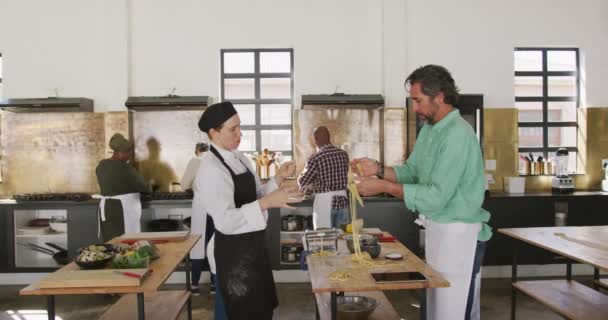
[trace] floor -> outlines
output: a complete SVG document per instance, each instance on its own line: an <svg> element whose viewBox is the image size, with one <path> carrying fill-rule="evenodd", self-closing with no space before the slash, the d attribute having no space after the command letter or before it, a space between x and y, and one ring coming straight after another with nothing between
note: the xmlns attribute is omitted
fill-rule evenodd
<svg viewBox="0 0 608 320"><path fill-rule="evenodd" d="M314 304L309 283L277 283L277 289L280 302L276 310L274 319L286 320L307 319L315 319ZM45 299L41 297L19 296L18 292L23 286L0 286L0 320L32 320L45 319ZM57 314L62 320L69 320L96 319L104 312L107 307L116 301L118 297L103 295L91 295L87 296L60 296L56 298ZM482 289L481 314L482 319L510 319L510 279L483 279ZM412 320L419 319L416 292L388 292L387 295L403 319ZM518 301L518 319L563 319L547 308L520 293ZM203 293L199 296L193 297L193 319L212 319L213 297L206 292L207 286L201 286ZM186 319L184 311L180 319ZM176 287L168 284L167 288ZM16 316L15 312L19 312L20 316Z"/></svg>

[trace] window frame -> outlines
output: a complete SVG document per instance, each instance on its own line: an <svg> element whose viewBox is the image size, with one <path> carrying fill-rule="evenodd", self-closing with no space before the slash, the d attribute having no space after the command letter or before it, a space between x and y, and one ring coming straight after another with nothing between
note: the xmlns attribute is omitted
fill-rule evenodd
<svg viewBox="0 0 608 320"><path fill-rule="evenodd" d="M291 134L291 150L269 150L273 152L281 152L285 155L293 157L293 134L294 84L294 79L293 75L294 67L294 52L293 48L288 48L282 49L277 48L273 49L221 49L221 59L220 63L221 71L221 101L225 101L225 79L254 79L254 99L229 99L234 104L247 104L254 105L255 109L255 124L251 125L241 125L241 130L255 130L255 146L256 150L241 150L245 152L262 152L261 138L262 130L289 130ZM290 55L290 72L286 73L262 73L260 70L260 53L265 53L268 52L288 52ZM290 99L261 99L261 79L265 78L279 78L290 79ZM241 53L245 52L254 54L254 73L224 73L224 57L225 53L236 53ZM290 105L290 115L291 119L290 124L262 124L261 113L261 104L286 104Z"/></svg>
<svg viewBox="0 0 608 320"><path fill-rule="evenodd" d="M574 147L549 147L549 128L575 127L578 131L578 112L575 112L576 117L575 121L567 121L557 122L548 120L548 106L549 102L575 102L575 108L577 111L580 106L580 55L579 48L571 47L516 47L513 51L540 51L542 58L542 71L516 71L514 66L514 77L542 77L542 96L538 97L520 96L515 96L515 102L542 102L542 121L530 122L520 122L518 118L518 128L533 127L541 127L543 132L543 147L521 147L518 145L518 153L537 153L542 152L546 160L549 152L554 152L559 148L564 148L571 152L579 152L578 144ZM576 80L576 96L548 96L548 79L555 76L574 76ZM553 51L575 51L576 67L575 71L549 71L547 54Z"/></svg>

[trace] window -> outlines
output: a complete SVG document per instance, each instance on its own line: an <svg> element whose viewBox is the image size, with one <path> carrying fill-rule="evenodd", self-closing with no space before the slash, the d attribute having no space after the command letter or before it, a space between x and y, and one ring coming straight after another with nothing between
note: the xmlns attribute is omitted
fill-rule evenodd
<svg viewBox="0 0 608 320"><path fill-rule="evenodd" d="M292 159L292 121L293 99L293 49L223 49L221 53L221 99L231 101L239 113L241 119L242 141L239 149L244 152L262 151L265 147L272 152L282 152L286 159Z"/></svg>
<svg viewBox="0 0 608 320"><path fill-rule="evenodd" d="M568 149L569 153L568 167L570 172L575 172L578 151L577 144L577 109L579 105L580 88L579 71L579 50L575 48L515 48L514 55L514 75L515 105L518 110L519 144L520 155L526 155L533 154L535 159L541 156L545 159L555 158L555 151L561 147Z"/></svg>

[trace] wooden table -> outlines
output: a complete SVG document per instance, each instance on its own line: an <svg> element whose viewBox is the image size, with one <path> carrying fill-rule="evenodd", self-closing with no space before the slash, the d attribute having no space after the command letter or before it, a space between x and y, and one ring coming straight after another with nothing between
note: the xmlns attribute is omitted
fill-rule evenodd
<svg viewBox="0 0 608 320"><path fill-rule="evenodd" d="M512 273L511 319L515 319L516 313L516 301L517 289L540 301L559 314L570 319L605 319L608 312L608 297L601 293L572 280L572 274L571 265L573 261L594 266L594 283L598 283L600 270L608 272L608 226L590 226L588 227L552 227L499 229L498 232L531 245L539 247L568 258L566 272L566 280L517 281L517 261L518 241L514 241Z"/></svg>
<svg viewBox="0 0 608 320"><path fill-rule="evenodd" d="M350 271L350 278L346 281L333 281L328 278L335 271L347 269L356 265L351 259L351 254L347 248L345 240L341 239L338 242L338 255L325 257L309 255L307 261L313 294L330 294L330 311L331 319L335 320L337 315L337 296L347 292L356 292L432 288L449 287L449 282L399 242L380 242L382 247L380 256L374 260L382 263L369 268L360 268ZM424 274L429 281L413 282L376 283L370 273L375 272L410 272L415 271ZM389 253L400 253L404 259L396 261L386 260L385 255ZM324 306L320 304L319 309Z"/></svg>
<svg viewBox="0 0 608 320"><path fill-rule="evenodd" d="M190 281L190 271L189 252L199 239L201 235L190 235L186 240L155 244L159 251L160 257L150 263L151 273L144 278L140 286L122 287L103 287L97 286L92 282L91 287L75 288L40 288L38 282L32 284L20 291L20 295L47 295L47 303L48 319L55 320L55 310L54 295L83 294L126 294L102 316L102 319L132 319L137 318L143 320L147 315L149 319L165 319L176 318L183 307L187 303L188 320L191 318ZM181 261L185 261L186 271L186 284L187 290L169 291L157 291L174 271ZM80 269L73 261L55 272L62 272ZM135 301L135 294L137 302L137 309L132 308ZM117 243L121 240L116 238L109 243Z"/></svg>

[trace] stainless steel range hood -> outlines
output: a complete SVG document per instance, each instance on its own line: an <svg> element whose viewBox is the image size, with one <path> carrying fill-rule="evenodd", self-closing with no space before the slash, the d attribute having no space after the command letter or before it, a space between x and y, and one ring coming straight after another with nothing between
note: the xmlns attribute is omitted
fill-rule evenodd
<svg viewBox="0 0 608 320"><path fill-rule="evenodd" d="M52 97L47 98L37 98L15 99L8 99L0 102L0 108L7 111L24 113L39 112L94 112L94 105L93 100L85 98L74 98Z"/></svg>
<svg viewBox="0 0 608 320"><path fill-rule="evenodd" d="M166 96L149 96L129 97L125 104L129 110L138 111L166 111L189 110L202 110L208 106L209 98L208 96L186 96L168 95Z"/></svg>
<svg viewBox="0 0 608 320"><path fill-rule="evenodd" d="M348 108L375 109L384 106L384 100L381 94L350 94L336 93L334 94L302 95L302 109L315 109L331 107Z"/></svg>

